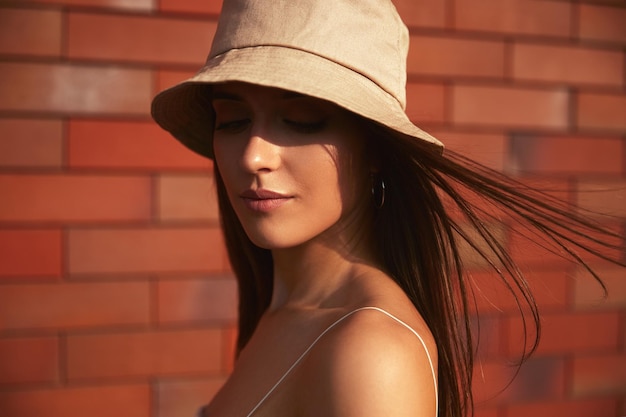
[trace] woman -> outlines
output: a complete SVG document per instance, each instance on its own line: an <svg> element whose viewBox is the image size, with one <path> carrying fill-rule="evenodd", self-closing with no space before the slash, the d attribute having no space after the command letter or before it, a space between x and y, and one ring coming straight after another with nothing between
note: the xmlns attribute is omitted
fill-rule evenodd
<svg viewBox="0 0 626 417"><path fill-rule="evenodd" d="M404 112L408 31L389 0L279 1L225 0L208 62L195 77L158 95L153 102L153 118L189 148L213 160L223 231L240 292L238 359L233 374L202 414L206 416L460 416L471 410L472 345L468 309L471 300L465 282L459 242L467 242L493 266L521 302L529 305L534 324L538 325L535 306L523 276L487 225L491 214L468 203L468 193L487 198L521 222L536 228L580 263L585 264L570 247L578 246L593 252L584 236L603 234L607 239L613 235L547 198L446 150L439 141L412 124Z"/></svg>

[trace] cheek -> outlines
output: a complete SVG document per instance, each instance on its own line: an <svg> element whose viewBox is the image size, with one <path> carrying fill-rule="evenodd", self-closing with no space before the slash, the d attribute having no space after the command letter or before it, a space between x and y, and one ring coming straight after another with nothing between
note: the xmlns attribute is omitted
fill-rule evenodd
<svg viewBox="0 0 626 417"><path fill-rule="evenodd" d="M342 146L336 146L326 145L321 151L309 154L308 162L302 165L307 168L297 175L310 189L311 195L315 197L314 202L315 206L314 210L319 213L319 217L325 217L327 221L337 220L354 209L359 202L363 183L362 177L368 175L362 173L358 163L359 159L350 153L354 149L350 148L346 149Z"/></svg>
<svg viewBox="0 0 626 417"><path fill-rule="evenodd" d="M328 212L332 212L341 213L347 196L344 184L346 182L341 173L333 161L326 161L325 164L319 164L317 168L309 172L309 176L313 180L309 183L316 187L316 194L318 197L316 200L319 205L318 209Z"/></svg>
<svg viewBox="0 0 626 417"><path fill-rule="evenodd" d="M351 137L346 141L337 149L337 179L342 197L347 211L353 209L355 205L362 203L363 199L370 193L370 168L366 158L365 147L360 137Z"/></svg>

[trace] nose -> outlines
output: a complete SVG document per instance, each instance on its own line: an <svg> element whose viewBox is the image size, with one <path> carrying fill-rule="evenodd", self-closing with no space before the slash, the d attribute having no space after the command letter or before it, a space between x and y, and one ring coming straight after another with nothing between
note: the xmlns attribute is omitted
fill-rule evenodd
<svg viewBox="0 0 626 417"><path fill-rule="evenodd" d="M241 160L241 164L244 170L251 173L267 172L272 171L277 169L280 163L280 148L277 144L272 142L270 132L264 129L252 129L249 137L242 154Z"/></svg>

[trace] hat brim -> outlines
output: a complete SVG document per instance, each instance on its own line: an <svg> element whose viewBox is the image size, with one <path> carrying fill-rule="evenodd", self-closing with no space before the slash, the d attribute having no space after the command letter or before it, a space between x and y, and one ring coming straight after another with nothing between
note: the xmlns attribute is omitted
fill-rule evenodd
<svg viewBox="0 0 626 417"><path fill-rule="evenodd" d="M317 55L290 47L274 46L256 46L239 49L234 49L208 60L206 65L193 77L158 94L152 101L152 116L156 122L191 150L212 159L213 155L212 143L213 117L209 85L234 81L284 89L328 101L399 133L423 140L442 150L444 144L412 123L398 101L368 78L350 69Z"/></svg>

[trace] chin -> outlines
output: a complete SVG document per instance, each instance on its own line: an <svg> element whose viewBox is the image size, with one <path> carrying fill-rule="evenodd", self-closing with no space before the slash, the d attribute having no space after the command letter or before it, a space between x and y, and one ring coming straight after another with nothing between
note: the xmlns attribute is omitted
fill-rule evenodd
<svg viewBox="0 0 626 417"><path fill-rule="evenodd" d="M252 242L255 245L263 249L272 250L289 249L300 245L306 242L308 239L285 239L284 235L277 237L275 233L269 234L247 233L248 237Z"/></svg>
<svg viewBox="0 0 626 417"><path fill-rule="evenodd" d="M260 233L260 232L256 230L252 232L246 230L246 234L253 244L263 249L271 250L278 249L286 248L291 246L285 239L280 237L273 234Z"/></svg>

